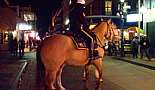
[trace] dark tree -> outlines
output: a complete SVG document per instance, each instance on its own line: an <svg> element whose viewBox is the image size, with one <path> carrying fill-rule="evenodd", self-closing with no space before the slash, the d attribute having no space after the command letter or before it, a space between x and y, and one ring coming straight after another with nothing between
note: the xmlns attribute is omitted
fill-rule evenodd
<svg viewBox="0 0 155 90"><path fill-rule="evenodd" d="M39 34L41 38L45 36L44 35L47 33L45 32L49 32L49 28L52 22L52 17L53 13L55 13L57 9L61 7L61 0L33 0L32 2L32 6L34 9L36 13L37 17L37 27Z"/></svg>

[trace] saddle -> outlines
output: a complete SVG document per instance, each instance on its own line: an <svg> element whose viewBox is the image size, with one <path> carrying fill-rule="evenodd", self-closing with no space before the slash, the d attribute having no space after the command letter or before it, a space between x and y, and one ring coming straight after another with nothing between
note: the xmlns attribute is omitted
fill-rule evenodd
<svg viewBox="0 0 155 90"><path fill-rule="evenodd" d="M89 50L89 44L91 44L85 41L88 41L81 37L83 36L79 34L74 34L71 32L65 32L64 34L70 37L72 37L70 38L74 41L73 42L77 48L78 49L87 49L88 48ZM99 55L97 50L94 49L98 47L98 46L96 42L96 41L93 42L95 42L94 44L93 57L92 56L91 59L92 61L92 57L94 61L96 59L101 57L97 56ZM96 35L92 33L90 34L92 37L96 37ZM97 39L93 39L95 40L96 40Z"/></svg>
<svg viewBox="0 0 155 90"><path fill-rule="evenodd" d="M64 33L62 34L64 34L70 37L71 37L71 38L76 46L78 47L76 48L88 48L88 44L90 43L86 42L88 41L84 39L82 35L78 34L73 34L72 32L68 31ZM93 33L89 33L91 37L93 37L94 41L94 48L98 48L96 47L98 46L96 42L97 42L95 38L94 40L95 37L96 39L96 35L92 32Z"/></svg>
<svg viewBox="0 0 155 90"><path fill-rule="evenodd" d="M82 36L78 34L74 34L71 32L65 32L64 34L70 37L73 41L73 42L77 48L78 49L84 48L88 48L88 43L83 39L85 38L80 37Z"/></svg>

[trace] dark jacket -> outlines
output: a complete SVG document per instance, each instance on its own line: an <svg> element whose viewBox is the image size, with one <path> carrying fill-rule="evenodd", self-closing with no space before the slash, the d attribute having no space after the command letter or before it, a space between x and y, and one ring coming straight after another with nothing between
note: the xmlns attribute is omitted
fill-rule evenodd
<svg viewBox="0 0 155 90"><path fill-rule="evenodd" d="M148 39L147 38L143 38L145 39L140 40L140 46L142 49L146 49L150 47L150 43Z"/></svg>

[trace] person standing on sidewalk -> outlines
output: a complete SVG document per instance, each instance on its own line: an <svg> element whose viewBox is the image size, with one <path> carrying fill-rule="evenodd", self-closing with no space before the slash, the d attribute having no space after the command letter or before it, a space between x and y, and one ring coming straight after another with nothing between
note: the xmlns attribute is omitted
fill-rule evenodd
<svg viewBox="0 0 155 90"><path fill-rule="evenodd" d="M25 43L24 39L19 40L19 44L18 42L19 48L19 56L20 58L24 56L24 53Z"/></svg>
<svg viewBox="0 0 155 90"><path fill-rule="evenodd" d="M131 42L132 52L133 58L138 58L138 51L139 41L137 36L135 36Z"/></svg>
<svg viewBox="0 0 155 90"><path fill-rule="evenodd" d="M108 44L108 56L112 56L113 54L113 49L114 45L113 42L109 41Z"/></svg>
<svg viewBox="0 0 155 90"><path fill-rule="evenodd" d="M18 43L17 38L16 36L13 40L13 44L12 42L13 48L13 52L14 56L17 56L18 54Z"/></svg>
<svg viewBox="0 0 155 90"><path fill-rule="evenodd" d="M149 52L150 44L148 37L145 36L141 38L140 43L140 49L141 59L143 59L144 53L148 59L148 60L152 60L151 59Z"/></svg>
<svg viewBox="0 0 155 90"><path fill-rule="evenodd" d="M10 33L8 35L8 47L11 54L13 54L13 35L14 34Z"/></svg>

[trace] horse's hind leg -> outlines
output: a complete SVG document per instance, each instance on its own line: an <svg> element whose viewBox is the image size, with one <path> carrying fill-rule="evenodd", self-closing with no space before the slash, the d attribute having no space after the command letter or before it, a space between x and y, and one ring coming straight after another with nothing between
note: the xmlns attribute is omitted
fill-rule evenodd
<svg viewBox="0 0 155 90"><path fill-rule="evenodd" d="M45 79L45 83L47 86L49 90L55 90L56 89L54 85L56 80L56 75L57 71L54 71L50 70L46 72Z"/></svg>
<svg viewBox="0 0 155 90"><path fill-rule="evenodd" d="M64 65L62 65L59 70L57 74L57 83L60 89L61 90L66 90L63 86L61 80L61 76Z"/></svg>

